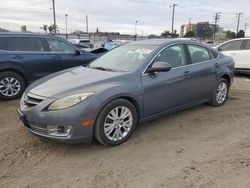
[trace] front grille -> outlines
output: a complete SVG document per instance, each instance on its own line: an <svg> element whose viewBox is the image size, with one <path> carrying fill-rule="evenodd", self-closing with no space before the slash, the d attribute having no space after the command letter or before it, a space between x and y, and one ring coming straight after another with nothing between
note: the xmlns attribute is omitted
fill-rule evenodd
<svg viewBox="0 0 250 188"><path fill-rule="evenodd" d="M46 98L39 96L35 95L30 93L26 94L25 93L24 100L24 105L29 108L34 107L44 100Z"/></svg>

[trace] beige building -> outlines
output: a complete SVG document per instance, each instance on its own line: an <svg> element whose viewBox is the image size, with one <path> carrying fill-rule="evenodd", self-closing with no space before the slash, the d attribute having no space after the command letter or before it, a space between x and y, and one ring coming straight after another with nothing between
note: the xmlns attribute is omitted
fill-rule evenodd
<svg viewBox="0 0 250 188"><path fill-rule="evenodd" d="M194 23L193 25L190 21L188 24L185 24L181 25L180 36L180 37L184 37L187 32L195 30L194 29Z"/></svg>

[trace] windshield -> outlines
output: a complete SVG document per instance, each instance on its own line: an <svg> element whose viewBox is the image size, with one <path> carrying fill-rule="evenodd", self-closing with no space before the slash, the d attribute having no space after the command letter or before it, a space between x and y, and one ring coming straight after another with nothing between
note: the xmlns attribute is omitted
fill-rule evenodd
<svg viewBox="0 0 250 188"><path fill-rule="evenodd" d="M102 56L89 65L90 68L95 68L103 70L116 71L133 71L135 70L141 65L145 62L145 60L150 54L158 46L150 45L134 45L130 44L132 45L127 45L121 46L113 50Z"/></svg>

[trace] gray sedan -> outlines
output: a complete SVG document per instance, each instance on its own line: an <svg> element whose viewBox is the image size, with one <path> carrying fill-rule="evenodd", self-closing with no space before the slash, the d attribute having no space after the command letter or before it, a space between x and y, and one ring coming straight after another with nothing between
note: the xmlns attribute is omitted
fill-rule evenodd
<svg viewBox="0 0 250 188"><path fill-rule="evenodd" d="M225 103L234 73L234 63L232 59L220 53L213 49L198 43L188 40L169 39L167 40L154 40L140 41L127 44L114 49L93 62L87 67L79 67L73 68L52 74L37 81L28 87L22 97L18 113L26 128L31 132L37 135L59 141L69 142L73 143L78 142L91 142L94 137L102 144L114 146L122 143L129 138L139 123L145 122L154 118L194 106L203 103L209 103L214 106L220 106Z"/></svg>

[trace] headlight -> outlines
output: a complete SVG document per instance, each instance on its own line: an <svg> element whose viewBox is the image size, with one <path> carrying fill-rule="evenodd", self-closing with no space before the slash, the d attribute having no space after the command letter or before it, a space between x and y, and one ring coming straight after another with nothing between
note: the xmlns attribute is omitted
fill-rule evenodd
<svg viewBox="0 0 250 188"><path fill-rule="evenodd" d="M86 93L83 93L75 94L61 98L52 103L48 108L48 110L59 110L71 107L85 100L86 99L90 96L94 95L94 92L90 92Z"/></svg>

